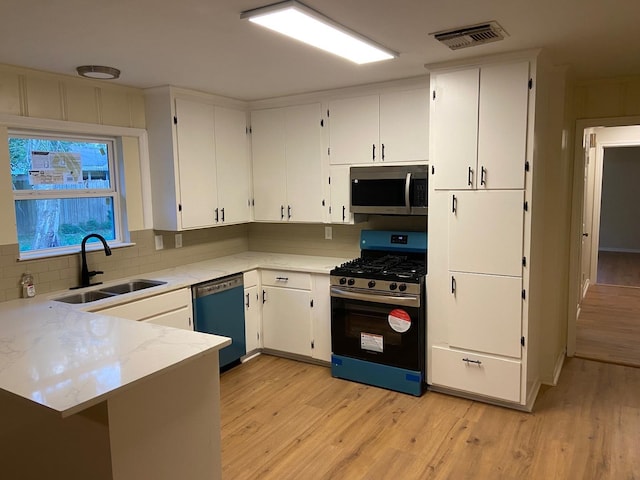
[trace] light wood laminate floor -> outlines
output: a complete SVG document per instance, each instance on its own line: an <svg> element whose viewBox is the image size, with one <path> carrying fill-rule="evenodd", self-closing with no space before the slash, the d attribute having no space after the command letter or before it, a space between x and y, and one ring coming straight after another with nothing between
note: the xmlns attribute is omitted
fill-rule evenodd
<svg viewBox="0 0 640 480"><path fill-rule="evenodd" d="M332 378L329 368L263 355L223 374L221 378L222 454L224 480L261 479L343 480L483 479L637 479L640 474L640 449L638 445L640 426L640 369L577 359L567 359L557 387L541 389L533 413L526 413L427 391L421 398Z"/></svg>
<svg viewBox="0 0 640 480"><path fill-rule="evenodd" d="M583 300L580 313L576 323L576 356L626 365L640 367L640 288L608 285L591 285Z"/></svg>

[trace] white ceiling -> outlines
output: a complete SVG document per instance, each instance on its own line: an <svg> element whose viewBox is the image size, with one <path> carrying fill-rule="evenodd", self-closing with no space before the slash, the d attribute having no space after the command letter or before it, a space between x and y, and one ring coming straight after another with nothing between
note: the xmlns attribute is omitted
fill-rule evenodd
<svg viewBox="0 0 640 480"><path fill-rule="evenodd" d="M79 64L113 65L123 71L118 83L143 88L167 84L200 90L238 99L253 100L422 75L426 73L423 64L521 49L544 47L556 63L570 65L579 79L640 74L640 43L637 32L640 15L640 0L626 0L302 0L310 7L400 53L400 57L391 61L359 66L288 39L240 19L240 12L275 2L264 0L2 0L0 6L0 63L9 64L72 75ZM497 20L510 36L503 41L452 52L427 33L490 20Z"/></svg>

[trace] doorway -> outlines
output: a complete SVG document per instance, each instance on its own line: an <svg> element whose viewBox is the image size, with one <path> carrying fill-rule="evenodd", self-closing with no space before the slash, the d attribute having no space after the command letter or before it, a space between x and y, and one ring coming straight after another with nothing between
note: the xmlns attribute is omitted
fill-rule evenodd
<svg viewBox="0 0 640 480"><path fill-rule="evenodd" d="M579 298L575 329L575 356L640 367L640 209L636 205L637 192L636 179L640 178L640 126L592 127L584 130L583 153L582 227Z"/></svg>

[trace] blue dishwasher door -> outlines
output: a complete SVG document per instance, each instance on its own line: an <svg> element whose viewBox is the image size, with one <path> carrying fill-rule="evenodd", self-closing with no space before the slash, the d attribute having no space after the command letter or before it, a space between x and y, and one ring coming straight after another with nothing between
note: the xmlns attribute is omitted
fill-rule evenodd
<svg viewBox="0 0 640 480"><path fill-rule="evenodd" d="M214 334L232 338L232 344L220 350L219 354L220 362L220 367L226 366L240 359L246 352L244 309L244 292L242 284L240 286L220 290L199 296L195 293L199 287L194 287L194 319L196 331Z"/></svg>

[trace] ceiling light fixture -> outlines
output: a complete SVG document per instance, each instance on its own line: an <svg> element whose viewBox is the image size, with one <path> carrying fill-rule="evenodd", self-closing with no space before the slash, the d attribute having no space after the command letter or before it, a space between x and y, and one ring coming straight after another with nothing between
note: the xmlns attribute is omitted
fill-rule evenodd
<svg viewBox="0 0 640 480"><path fill-rule="evenodd" d="M119 78L120 74L120 70L112 67L96 65L84 65L76 68L78 75L89 78L96 79L115 79Z"/></svg>
<svg viewBox="0 0 640 480"><path fill-rule="evenodd" d="M282 2L242 12L240 18L245 19L303 42L352 61L358 64L363 64L396 58L398 53L390 50L355 32L335 22L316 11L294 0L288 0Z"/></svg>

